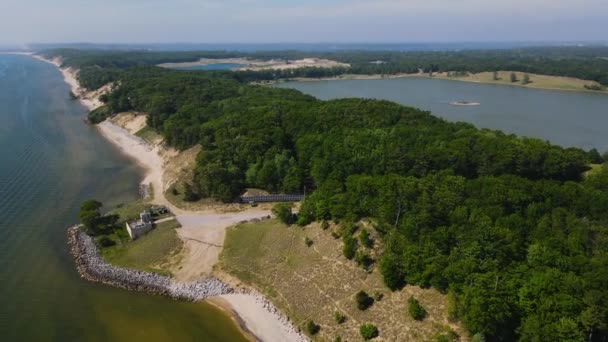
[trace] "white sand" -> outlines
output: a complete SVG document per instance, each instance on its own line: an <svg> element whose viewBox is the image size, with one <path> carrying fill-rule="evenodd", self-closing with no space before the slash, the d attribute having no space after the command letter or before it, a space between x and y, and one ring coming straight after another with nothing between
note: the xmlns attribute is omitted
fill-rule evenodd
<svg viewBox="0 0 608 342"><path fill-rule="evenodd" d="M169 205L163 195L162 171L163 165L163 161L159 154L159 146L151 147L145 141L138 137L129 133L127 130L112 123L107 120L97 125L101 134L120 149L124 154L130 157L146 170L145 177L141 184L152 184L154 195L154 201L160 204Z"/></svg>
<svg viewBox="0 0 608 342"><path fill-rule="evenodd" d="M163 182L165 160L160 155L166 152L161 145L150 146L143 140L131 133L140 128L142 121L141 116L133 118L136 122L125 121L123 128L107 120L96 126L102 135L146 170L143 184L152 184L154 196L152 202L156 204L165 205L175 214L182 227L177 232L184 242L183 260L180 264L181 269L176 271L176 279L181 280L193 280L209 275L218 259L224 240L226 228L239 222L270 215L270 211L259 208L254 208L234 213L219 213L211 211L186 211L172 205L164 196L165 186ZM308 341L305 337L297 332L286 318L259 294L237 294L221 297L244 322L248 330L261 340L270 342L279 341L291 342ZM59 60L50 61L37 56L33 57L53 64L61 70L66 83L70 85L72 91L90 111L102 105L99 100L100 92L86 92L79 86L76 76L78 72L68 69L61 69Z"/></svg>
<svg viewBox="0 0 608 342"><path fill-rule="evenodd" d="M101 133L110 141L115 144L127 155L135 160L147 170L144 183L152 183L154 190L154 203L166 205L176 214L182 228L178 229L178 235L184 242L184 248L182 252L182 259L174 273L176 280L187 282L199 279L211 274L213 267L217 262L224 242L226 228L239 222L264 217L270 214L268 210L253 208L243 211L231 213L219 213L211 211L185 211L174 206L165 198L162 178L163 172L163 161L159 154L159 146L151 147L141 139L131 134L125 129L115 125L107 120L98 125ZM250 293L219 296L243 322L248 330L261 340L270 342L277 341L293 342L308 341L305 337L296 331L291 323L277 310L259 294Z"/></svg>
<svg viewBox="0 0 608 342"><path fill-rule="evenodd" d="M294 329L292 324L269 302L260 295L253 293L247 294L230 294L218 296L231 307L246 326L249 331L262 341L272 342L276 341L287 342L293 342L310 341L305 336Z"/></svg>
<svg viewBox="0 0 608 342"><path fill-rule="evenodd" d="M88 91L80 86L77 77L77 71L70 68L61 68L61 61L58 57L52 60L46 59L41 56L28 53L24 53L37 59L55 65L61 72L65 82L69 85L73 94L77 96L80 102L90 111L91 111L100 107L104 104L98 99L102 94L108 92L112 86L109 85L105 86L98 90L93 92Z"/></svg>

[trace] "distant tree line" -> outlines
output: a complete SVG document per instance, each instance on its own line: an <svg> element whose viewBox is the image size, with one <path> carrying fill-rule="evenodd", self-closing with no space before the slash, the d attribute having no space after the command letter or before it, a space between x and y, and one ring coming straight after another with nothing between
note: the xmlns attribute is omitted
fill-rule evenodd
<svg viewBox="0 0 608 342"><path fill-rule="evenodd" d="M196 61L201 58L231 58L240 57L263 60L279 59L324 58L350 64L351 68L306 68L287 70L242 71L231 73L232 77L243 82L283 79L297 77L325 77L341 75L346 73L357 74L380 74L452 72L490 72L502 70L571 77L595 81L606 87L608 83L608 47L547 47L498 50L430 51L401 52L397 51L346 51L324 52L289 51L269 51L253 52L219 51L161 52L139 51L113 51L58 49L44 52L48 57L61 56L64 65L81 69L80 80L85 88L94 89L120 78L119 70L133 67L150 66L170 62L176 63ZM213 73L230 73L216 71Z"/></svg>

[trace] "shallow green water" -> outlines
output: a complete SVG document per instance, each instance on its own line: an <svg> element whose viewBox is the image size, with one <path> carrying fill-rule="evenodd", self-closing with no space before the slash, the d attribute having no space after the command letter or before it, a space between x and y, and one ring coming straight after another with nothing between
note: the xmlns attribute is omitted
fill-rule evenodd
<svg viewBox="0 0 608 342"><path fill-rule="evenodd" d="M385 99L430 111L435 115L451 121L462 121L471 123L481 128L497 129L520 135L545 139L559 145L580 147L585 149L596 148L602 152L608 150L608 137L605 132L608 125L608 95L595 93L532 89L510 86L472 83L439 79L419 78L400 78L394 79L359 80L345 80L310 82L290 82L276 85L280 87L294 88L322 99L353 97ZM481 102L481 106L454 106L449 104L455 101Z"/></svg>
<svg viewBox="0 0 608 342"><path fill-rule="evenodd" d="M230 319L210 305L186 303L85 282L78 277L67 251L65 229L76 221L78 206L85 198L97 198L109 206L135 199L141 171L100 136L95 128L83 124L85 109L68 97L68 89L59 72L52 65L23 56L0 55L0 338L4 341L244 341L243 337Z"/></svg>

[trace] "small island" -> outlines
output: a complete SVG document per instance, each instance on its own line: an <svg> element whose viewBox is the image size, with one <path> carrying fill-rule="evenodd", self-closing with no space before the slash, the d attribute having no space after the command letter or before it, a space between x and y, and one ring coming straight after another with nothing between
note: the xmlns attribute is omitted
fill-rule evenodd
<svg viewBox="0 0 608 342"><path fill-rule="evenodd" d="M462 101L454 101L449 103L451 104L449 105L458 106L478 106L482 104L478 102Z"/></svg>

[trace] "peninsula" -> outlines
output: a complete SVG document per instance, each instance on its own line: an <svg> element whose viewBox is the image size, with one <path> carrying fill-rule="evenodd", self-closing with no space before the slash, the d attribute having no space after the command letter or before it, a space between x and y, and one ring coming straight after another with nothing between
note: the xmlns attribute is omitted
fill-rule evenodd
<svg viewBox="0 0 608 342"><path fill-rule="evenodd" d="M490 130L480 130L468 124L447 122L420 110L385 101L362 99L319 100L296 91L249 85L251 80L264 80L266 72L206 72L167 70L153 66L117 69L88 68L86 63L103 64L109 58L101 53L98 61L89 52L84 60L73 51L68 55L46 53L62 68L68 68L85 91L71 90L81 98L98 98L103 105L92 109L89 117L108 138L148 169L146 184L152 184L153 204L167 206L183 227L175 229L183 244L179 260L166 263L174 281L189 282L212 275L231 288L216 301L236 312L249 331L263 340L299 340L306 337L314 340L369 339L401 340L510 339L563 338L605 333L603 305L585 298L605 298L605 258L601 252L605 236L606 170L604 157L596 150L560 147L534 138L522 138ZM284 204L251 206L234 202L245 192L299 193L306 189L306 198L297 208ZM260 220L272 213L277 218Z"/></svg>

